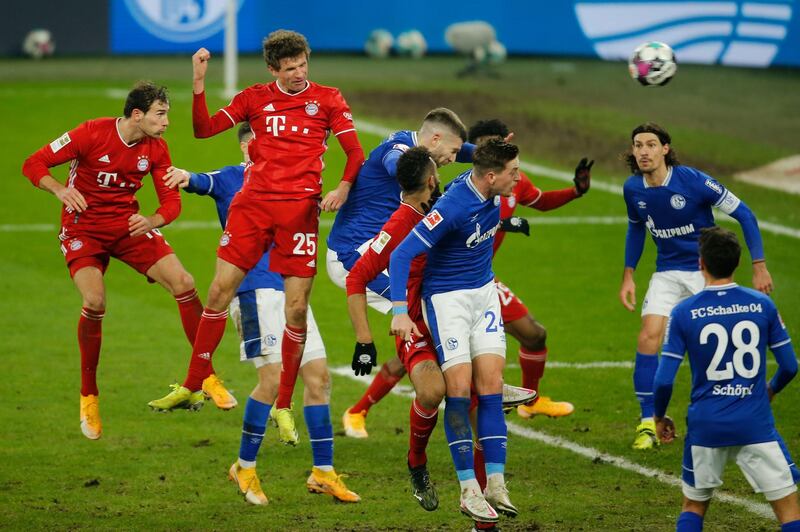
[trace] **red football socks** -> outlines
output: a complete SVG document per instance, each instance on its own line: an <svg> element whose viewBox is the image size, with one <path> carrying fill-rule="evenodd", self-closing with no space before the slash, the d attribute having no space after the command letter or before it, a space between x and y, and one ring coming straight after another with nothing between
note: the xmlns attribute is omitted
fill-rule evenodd
<svg viewBox="0 0 800 532"><path fill-rule="evenodd" d="M394 376L390 374L386 362L382 367L373 380L364 394L354 406L349 409L349 412L354 414L362 412L366 415L372 405L377 403L392 390L395 385L402 379L402 376Z"/></svg>
<svg viewBox="0 0 800 532"><path fill-rule="evenodd" d="M179 308L180 315L184 331L190 344L193 345L201 318L203 311L203 307L197 292L194 288L186 292L174 296Z"/></svg>
<svg viewBox="0 0 800 532"><path fill-rule="evenodd" d="M431 434L436 425L438 417L438 407L427 411L415 398L412 402L410 412L410 430L408 460L409 466L413 468L427 463L426 448Z"/></svg>
<svg viewBox="0 0 800 532"><path fill-rule="evenodd" d="M473 449L473 460L474 466L473 466L476 478L482 491L486 488L487 480L484 453L482 447L478 442L474 442Z"/></svg>
<svg viewBox="0 0 800 532"><path fill-rule="evenodd" d="M96 371L98 366L102 336L102 322L105 312L92 310L83 306L78 325L78 340L81 357L81 395L86 396L99 394L96 381Z"/></svg>
<svg viewBox="0 0 800 532"><path fill-rule="evenodd" d="M306 338L306 328L298 328L290 326L287 324L284 331L281 348L282 367L280 377L279 392L274 407L278 409L286 408L290 408L292 396L295 386L305 344Z"/></svg>
<svg viewBox="0 0 800 532"><path fill-rule="evenodd" d="M544 373L547 355L547 348L537 351L533 351L520 347L519 352L519 361L522 372L522 387L538 391L539 382Z"/></svg>
<svg viewBox="0 0 800 532"><path fill-rule="evenodd" d="M201 389L203 380L213 373L213 367L211 363L211 359L224 334L228 310L218 311L205 307L197 329L197 333L194 344L187 376L183 386L194 392Z"/></svg>

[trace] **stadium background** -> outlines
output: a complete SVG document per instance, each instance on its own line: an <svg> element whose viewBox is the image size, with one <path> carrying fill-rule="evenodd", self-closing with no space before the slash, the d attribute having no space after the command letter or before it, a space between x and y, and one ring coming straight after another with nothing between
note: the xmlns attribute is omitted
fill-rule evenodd
<svg viewBox="0 0 800 532"><path fill-rule="evenodd" d="M532 180L543 189L562 188L580 156L595 157L594 187L588 196L548 215L531 212L532 237L509 236L497 260L496 271L549 329L550 362L542 392L574 402L577 412L567 419L524 422L510 415L509 488L522 513L517 520L500 523L507 530L670 530L679 511L680 442L643 456L628 449L638 410L631 392L630 369L639 317L625 312L617 301L625 226L619 186L627 174L617 155L627 146L630 129L646 119L660 122L670 130L683 161L713 173L750 205L761 220L769 266L777 287L774 297L793 336L799 335L800 202L797 195L736 181L734 174L798 153L800 75L792 68L751 69L682 64L675 80L666 89L644 89L629 79L624 63L596 61L590 39L580 36L574 5L570 25L546 17L569 3L509 2L483 17L496 25L499 37L516 55L497 69L501 78L454 78L466 60L443 53L417 61L393 57L379 62L354 53L375 26L397 31L418 27L439 52L444 27L478 4L394 7L365 13L360 4L309 4L300 14L286 5L243 0L238 18L252 26L251 51L272 28L289 27L308 34L313 49L310 79L340 87L353 108L365 150L375 147L387 129L415 127L428 108L446 104L468 123L493 115L507 120L516 134ZM54 198L32 188L19 171L25 156L86 118L119 115L126 92L137 78L152 79L172 89L171 127L166 135L176 166L203 171L239 161L233 133L202 141L191 138L189 53L199 43L183 42L178 49L118 49L115 39L144 47L151 32L117 34L120 13L133 2L85 2L82 15L60 5L14 4L1 41L3 52L12 57L27 29L51 28L58 45L56 57L37 62L11 57L0 59L0 111L3 115L0 210L0 277L5 301L2 319L4 382L0 410L0 527L15 529L168 529L468 529L468 522L457 513L457 492L441 430L431 439L431 469L443 501L439 511L425 514L408 495L405 463L408 399L391 395L369 415L369 440L336 439L336 465L365 500L358 506L337 505L304 493L310 455L307 443L295 449L280 446L270 429L258 466L272 504L266 508L247 507L224 475L237 450L242 410L155 415L144 406L183 374L188 354L172 299L117 262L108 275L108 308L99 376L105 434L97 443L79 435L77 413L78 358L74 335L79 301L63 265L57 242L58 205ZM204 295L213 272L213 252L218 236L213 206L206 198L186 197L182 217L164 232ZM729 498L712 506L707 529L774 530L767 508L732 467L724 489ZM342 294L320 270L312 301L334 369L348 365L353 343ZM256 380L251 369L238 363L235 333L230 327L215 363L241 400ZM737 14L753 3L783 7L791 12L772 62L797 66L797 6L792 2L714 2L737 6ZM790 386L774 404L779 428L795 456L800 450L797 384ZM335 431L342 411L362 393L364 384L336 372L332 404ZM240 58L240 87L266 79L263 61L255 54ZM672 408L681 432L688 393L688 370L682 368ZM222 106L222 61L210 65L210 107ZM327 156L326 186L337 182L342 166L341 150L334 142ZM637 273L638 295L642 298L654 258L650 243ZM515 343L509 343L508 382L519 382ZM390 356L391 338L378 334L380 361ZM141 192L145 212L154 206L152 188ZM750 269L744 264L737 279L749 285ZM375 330L388 327L387 319L374 316ZM325 215L322 239L333 218Z"/></svg>

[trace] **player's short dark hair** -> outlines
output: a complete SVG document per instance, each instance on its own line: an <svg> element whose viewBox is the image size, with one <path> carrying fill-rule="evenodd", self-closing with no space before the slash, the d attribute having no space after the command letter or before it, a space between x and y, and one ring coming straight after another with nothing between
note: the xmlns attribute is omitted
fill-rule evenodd
<svg viewBox="0 0 800 532"><path fill-rule="evenodd" d="M422 189L425 186L426 180L435 170L436 166L428 149L424 147L420 146L409 149L401 155L397 162L396 178L403 192L412 193Z"/></svg>
<svg viewBox="0 0 800 532"><path fill-rule="evenodd" d="M484 137L499 137L504 138L509 135L509 128L505 123L498 119L489 119L487 120L480 120L471 126L468 133L468 141L473 144L476 143L477 139Z"/></svg>
<svg viewBox="0 0 800 532"><path fill-rule="evenodd" d="M707 272L716 279L731 277L739 263L741 254L741 246L735 233L717 226L707 228L702 228L699 240L700 255Z"/></svg>
<svg viewBox="0 0 800 532"><path fill-rule="evenodd" d="M243 142L244 137L249 134L253 134L253 132L249 122L243 122L240 126L237 131L237 137L240 143Z"/></svg>
<svg viewBox="0 0 800 532"><path fill-rule="evenodd" d="M267 65L275 70L280 70L281 66L279 62L283 59L294 58L302 54L310 56L311 50L305 37L300 33L289 30L279 29L269 34L263 41L263 55Z"/></svg>
<svg viewBox="0 0 800 532"><path fill-rule="evenodd" d="M637 135L643 133L651 133L657 136L662 145L670 144L670 149L665 158L665 163L669 166L676 166L680 164L676 153L671 144L671 136L664 128L653 122L647 122L634 128L631 134L631 145ZM633 174L642 174L631 148L621 156L625 160Z"/></svg>
<svg viewBox="0 0 800 532"><path fill-rule="evenodd" d="M477 146L473 154L473 164L478 174L481 176L485 175L489 172L500 172L506 167L507 163L517 157L519 153L519 148L515 145L507 142L502 139L493 138L484 142Z"/></svg>
<svg viewBox="0 0 800 532"><path fill-rule="evenodd" d="M423 126L426 124L434 124L443 126L451 131L455 135L460 137L463 143L467 140L467 131L466 127L456 113L449 109L441 107L430 110L423 120Z"/></svg>
<svg viewBox="0 0 800 532"><path fill-rule="evenodd" d="M169 105L168 93L166 87L156 85L152 82L148 81L139 81L128 94L124 108L124 115L127 119L131 116L134 109L138 109L145 113L148 112L153 103L159 101Z"/></svg>

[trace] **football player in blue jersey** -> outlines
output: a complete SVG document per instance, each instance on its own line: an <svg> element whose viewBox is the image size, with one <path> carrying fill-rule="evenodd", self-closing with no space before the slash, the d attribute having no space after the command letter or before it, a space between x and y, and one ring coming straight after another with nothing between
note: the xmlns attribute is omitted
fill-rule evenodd
<svg viewBox="0 0 800 532"><path fill-rule="evenodd" d="M269 504L256 472L256 458L264 436L267 422L270 418L278 426L281 442L297 445L298 436L290 409L272 409L279 387L281 367L281 339L285 324L284 303L285 299L283 277L269 270L269 251L243 280L230 306L230 312L240 337L240 356L243 361L251 361L257 369L259 380L249 397L245 408L239 457L229 470L229 478L237 483L247 502L257 505ZM308 312L308 335L301 360L300 373L304 383L304 415L311 442L313 462L312 472L307 481L309 491L329 494L342 502L358 502L361 497L348 489L333 469L333 433L329 410L330 382L324 346L310 306ZM254 135L246 122L239 127L238 138L245 163L206 173L183 172L166 181L169 186L182 188L188 192L209 196L215 200L220 222L224 228L230 203L243 184L245 169L249 163L248 144ZM153 408L166 410L174 401L168 397L149 403ZM172 395L191 391L175 383ZM165 407L161 408L158 401L164 401Z"/></svg>
<svg viewBox="0 0 800 532"><path fill-rule="evenodd" d="M500 139L492 139L477 147L473 155L473 168L455 181L427 215L392 253L389 267L393 308L392 333L408 340L420 333L408 315L406 289L410 264L415 256L428 252L422 288L424 318L433 338L446 386L445 433L461 487L461 511L477 521L490 523L498 521L498 512L513 516L519 512L510 501L504 478L507 432L502 406L503 371L505 363L505 335L492 267L493 241L500 224L500 195L509 196L520 178L518 148ZM473 441L469 418L470 394L473 382L478 402L477 428L486 463L487 488L482 494L473 467Z"/></svg>
<svg viewBox="0 0 800 532"><path fill-rule="evenodd" d="M638 339L633 380L635 393L641 407L641 423L637 426L633 449L650 450L658 444L653 417L653 380L658 362L657 354L663 338L667 317L677 303L702 289L704 282L698 267L698 240L701 229L715 225L711 209L715 207L740 222L753 264L753 287L766 294L772 290L772 279L766 267L762 241L756 217L742 201L713 178L694 168L680 165L666 130L654 123L645 123L635 128L631 134L632 146L626 159L633 174L625 181L623 193L629 221L625 245L625 264L619 296L624 307L634 312L636 302L634 272L643 250L646 232L650 234L657 248L656 271L653 275L642 304L642 324Z"/></svg>
<svg viewBox="0 0 800 532"><path fill-rule="evenodd" d="M668 320L666 339L654 383L656 433L661 438L671 439L664 416L671 396L673 383L685 353L688 353L692 376L691 402L688 410L683 469L683 508L676 527L679 532L700 531L714 489L722 484L722 476L727 460L735 460L754 490L764 494L782 525L782 531L800 531L800 507L798 503L796 483L800 475L776 429L769 402L796 376L798 365L788 334L775 305L769 297L754 290L738 286L734 281L734 272L739 262L741 250L736 234L718 227L703 230L699 240L700 266L706 284L704 290L676 305ZM768 347L772 351L778 364L778 369L768 384L766 377Z"/></svg>
<svg viewBox="0 0 800 532"><path fill-rule="evenodd" d="M333 283L345 289L345 280L349 272L381 228L400 205L401 191L396 178L397 161L404 152L413 147L420 146L427 148L436 164L441 167L456 161L471 162L474 145L466 143L467 130L457 114L446 108L436 108L427 113L418 131L401 130L393 133L371 152L362 167L345 203L337 214L327 242L327 271ZM405 374L404 365L394 356L386 361L360 400L345 411L342 418L346 436L366 439L366 416L371 406L381 400ZM367 301L370 306L385 314L391 309L388 275L382 274L368 284ZM372 354L375 344L355 344L354 361L362 354Z"/></svg>

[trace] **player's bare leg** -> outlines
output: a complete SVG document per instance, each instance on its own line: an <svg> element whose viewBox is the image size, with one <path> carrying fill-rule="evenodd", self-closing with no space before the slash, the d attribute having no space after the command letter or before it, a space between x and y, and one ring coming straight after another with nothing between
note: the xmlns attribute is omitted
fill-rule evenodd
<svg viewBox="0 0 800 532"><path fill-rule="evenodd" d="M306 485L309 492L327 494L342 502L356 503L360 501L360 496L346 487L341 476L337 474L333 466L333 430L330 417L330 403L331 382L326 360L321 358L309 361L300 368L300 373L304 383L304 415L311 443L313 463L312 471L307 480Z"/></svg>
<svg viewBox="0 0 800 532"><path fill-rule="evenodd" d="M96 381L96 373L99 360L102 332L102 321L105 311L105 290L102 272L96 267L88 266L78 270L73 277L74 283L82 297L82 309L78 327L78 341L81 354L80 424L82 433L89 439L99 439L102 432L102 426L99 411L99 392Z"/></svg>
<svg viewBox="0 0 800 532"><path fill-rule="evenodd" d="M356 404L346 410L343 416L342 420L346 436L356 438L368 438L366 427L366 417L371 407L375 405L393 389L406 373L405 367L398 357L394 356L386 361L373 379L368 388Z"/></svg>
<svg viewBox="0 0 800 532"><path fill-rule="evenodd" d="M187 377L183 385L175 387L166 397L149 402L149 406L155 410L164 411L182 408L192 399L192 395L201 390L206 396L211 398L219 408L226 410L236 407L237 401L223 385L221 380L211 371L211 358L223 336L228 313L227 309L246 273L238 267L217 257L216 273L209 289L207 303L202 315L193 347Z"/></svg>
<svg viewBox="0 0 800 532"><path fill-rule="evenodd" d="M262 365L258 369L258 382L248 398L245 408L240 448L238 460L229 469L229 479L237 483L238 489L248 503L256 505L268 505L268 499L262 490L256 469L256 460L265 432L270 410L276 396L279 382L280 367L278 363Z"/></svg>
<svg viewBox="0 0 800 532"><path fill-rule="evenodd" d="M547 332L543 325L534 318L530 313L524 317L504 324L505 331L520 342L519 361L522 372L522 387L534 390L538 393L539 383L544 373L547 356L546 338ZM549 397L538 395L534 401L517 407L518 414L524 418L530 418L537 415L544 415L550 417L560 417L569 415L574 411L574 407L571 403L563 401L554 401Z"/></svg>
<svg viewBox="0 0 800 532"><path fill-rule="evenodd" d="M282 371L278 395L275 405L276 409L291 409L291 402L304 349L306 338L308 306L314 277L307 277L285 276L284 281L286 326L283 335L281 348Z"/></svg>
<svg viewBox="0 0 800 532"><path fill-rule="evenodd" d="M184 331L191 346L194 342L203 310L203 307L196 289L193 277L187 272L175 254L170 254L161 258L146 272L147 276L157 282L173 295L178 305Z"/></svg>
<svg viewBox="0 0 800 532"><path fill-rule="evenodd" d="M641 422L637 427L633 448L639 450L646 450L654 448L659 444L658 439L655 434L653 390L653 384L658 363L658 352L662 343L667 320L666 316L651 314L645 314L642 318L642 325L637 342L637 350L633 378L635 393L641 409Z"/></svg>
<svg viewBox="0 0 800 532"><path fill-rule="evenodd" d="M774 512L779 521L783 525L796 522L800 526L800 504L798 504L798 495L796 491L782 498L770 502Z"/></svg>
<svg viewBox="0 0 800 532"><path fill-rule="evenodd" d="M437 492L431 481L427 466L426 449L430 435L437 424L439 406L445 395L446 389L443 375L437 363L432 360L423 360L412 367L410 379L415 389L416 395L412 403L410 413L410 429L408 463L412 486L412 494L426 511L434 511L438 506L439 502Z"/></svg>

